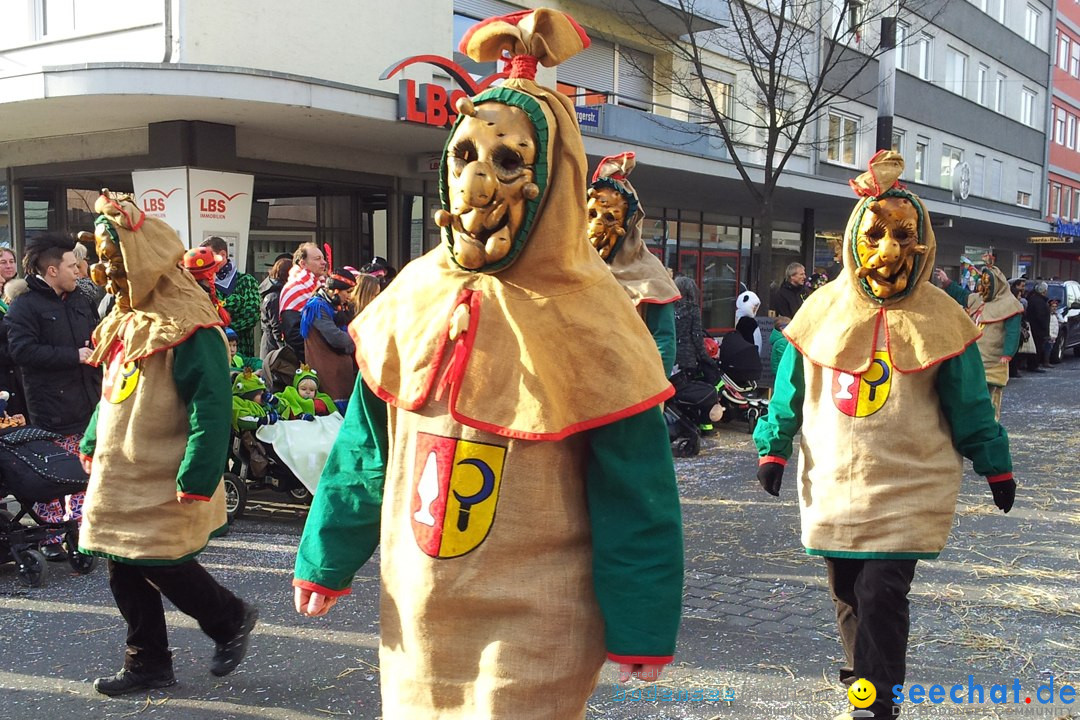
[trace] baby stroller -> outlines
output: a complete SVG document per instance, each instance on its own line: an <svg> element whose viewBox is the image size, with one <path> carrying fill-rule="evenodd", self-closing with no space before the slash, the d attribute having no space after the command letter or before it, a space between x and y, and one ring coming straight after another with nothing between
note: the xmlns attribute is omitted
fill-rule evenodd
<svg viewBox="0 0 1080 720"><path fill-rule="evenodd" d="M691 457L700 453L701 426L710 423L709 412L712 407L717 404L717 390L703 378L701 372L693 373L680 371L672 374L671 381L676 393L665 403L664 414L672 447L672 454L676 457Z"/></svg>
<svg viewBox="0 0 1080 720"><path fill-rule="evenodd" d="M725 411L723 421L728 423L737 416L746 419L748 426L748 432L753 433L758 420L768 412L768 401L758 388L757 382L762 375L762 364L758 348L754 343L749 341L738 332L734 330L725 336L720 347L719 356L720 376L716 384L720 402Z"/></svg>
<svg viewBox="0 0 1080 720"><path fill-rule="evenodd" d="M240 434L234 431L230 439L230 449L226 472L223 477L227 513L230 521L242 516L245 510L249 491L254 491L269 488L285 493L291 502L306 505L311 503L312 495L300 480L275 452L271 444L255 439L265 454L267 463L263 474L257 477L252 468L251 454Z"/></svg>
<svg viewBox="0 0 1080 720"><path fill-rule="evenodd" d="M78 552L78 521L46 522L31 509L34 502L45 502L86 489L88 480L79 460L54 443L62 436L38 428L28 427L0 428L0 497L13 495L19 506L18 514L13 514L6 509L0 509L0 562L14 561L18 566L19 581L30 587L40 587L45 581L46 559L38 547L48 541L62 538L71 567L80 574L92 572L96 558ZM32 520L34 525L23 525L24 517Z"/></svg>

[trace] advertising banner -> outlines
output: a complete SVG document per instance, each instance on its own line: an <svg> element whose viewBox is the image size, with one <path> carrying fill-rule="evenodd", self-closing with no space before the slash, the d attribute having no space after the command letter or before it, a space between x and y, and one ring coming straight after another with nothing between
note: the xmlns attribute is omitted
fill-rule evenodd
<svg viewBox="0 0 1080 720"><path fill-rule="evenodd" d="M132 172L137 205L149 216L160 218L175 228L186 248L196 246L208 237L219 236L227 242L232 261L241 272L246 272L248 242L254 177L249 174L230 173L183 167Z"/></svg>

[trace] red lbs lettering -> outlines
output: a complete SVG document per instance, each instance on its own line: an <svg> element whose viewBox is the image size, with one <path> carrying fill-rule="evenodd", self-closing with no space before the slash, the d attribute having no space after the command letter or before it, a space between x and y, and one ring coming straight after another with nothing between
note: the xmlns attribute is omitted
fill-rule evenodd
<svg viewBox="0 0 1080 720"><path fill-rule="evenodd" d="M165 198L144 198L144 210L147 212L165 212L166 210Z"/></svg>
<svg viewBox="0 0 1080 720"><path fill-rule="evenodd" d="M226 203L224 199L202 198L200 201L200 211L204 212L225 214L226 210Z"/></svg>

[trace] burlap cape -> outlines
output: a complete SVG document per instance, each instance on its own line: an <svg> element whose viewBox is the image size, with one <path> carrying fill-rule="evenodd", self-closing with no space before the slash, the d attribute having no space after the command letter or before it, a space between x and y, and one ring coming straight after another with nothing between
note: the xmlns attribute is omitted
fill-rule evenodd
<svg viewBox="0 0 1080 720"><path fill-rule="evenodd" d="M521 107L532 120L538 137L537 182L542 191L527 211L528 222L511 253L512 261L495 272L462 270L452 259L450 229L443 230L445 243L412 262L350 325L360 372L375 395L403 410L416 410L447 390L450 415L462 424L506 437L535 440L555 440L641 412L673 394L658 354L638 353L630 349L652 346L653 338L603 260L585 239L587 163L574 107L569 99L526 78L513 78L475 97L474 103L501 102ZM531 43L511 51L535 56L543 65L553 65L582 48L583 39L570 32L531 33ZM463 41L473 57L494 60L501 56L510 27L502 18L478 25ZM469 307L469 325L454 342L448 338L449 321L459 303ZM566 22L561 14L537 9L527 19L532 25ZM446 178L446 153L444 149L441 176ZM444 181L443 206L448 207Z"/></svg>
<svg viewBox="0 0 1080 720"><path fill-rule="evenodd" d="M679 299L680 294L673 280L661 261L646 247L643 237L645 214L639 198L628 177L636 165L634 153L628 152L602 159L594 173L592 187L611 187L619 191L627 200L630 214L625 223L627 233L619 241L607 260L613 274L636 306L643 303L656 304L669 304Z"/></svg>
<svg viewBox="0 0 1080 720"><path fill-rule="evenodd" d="M837 278L815 291L804 303L783 333L800 353L818 365L854 374L870 369L880 332L894 368L901 373L917 372L960 354L981 335L963 309L943 291L929 282L936 258L936 242L928 210L919 198L895 183L904 165L898 153L882 150L871 162L871 169L852 182L853 186L872 189L856 203L846 226L843 245L843 270ZM914 276L907 290L885 300L874 297L855 273L860 266L854 250L859 220L871 202L887 196L907 197L920 213L919 241L928 247L927 253L917 259Z"/></svg>
<svg viewBox="0 0 1080 720"><path fill-rule="evenodd" d="M128 200L109 200L102 196L95 207L102 216L98 222L108 222L119 239L128 281L131 312L122 312L117 306L101 320L93 335L95 349L90 361L97 366L105 360L114 340L121 340L127 361L134 361L180 344L201 327L223 326L223 322L208 295L187 271L178 265L185 250L176 231L160 219L148 217Z"/></svg>

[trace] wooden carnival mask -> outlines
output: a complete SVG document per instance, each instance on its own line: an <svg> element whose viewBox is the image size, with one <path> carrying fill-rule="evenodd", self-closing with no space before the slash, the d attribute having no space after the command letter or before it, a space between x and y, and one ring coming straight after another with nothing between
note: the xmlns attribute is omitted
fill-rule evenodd
<svg viewBox="0 0 1080 720"><path fill-rule="evenodd" d="M984 300L988 302L991 300L994 294L994 280L993 275L989 269L984 269L980 274L977 285L977 290Z"/></svg>
<svg viewBox="0 0 1080 720"><path fill-rule="evenodd" d="M116 296L116 305L123 311L131 310L127 275L118 238L107 220L100 220L95 227L95 246L99 261L90 268L90 277L95 284L105 288L107 292Z"/></svg>
<svg viewBox="0 0 1080 720"><path fill-rule="evenodd" d="M862 216L856 232L855 249L859 265L856 275L866 282L872 294L879 299L886 299L906 290L913 279L916 258L927 253L929 247L919 242L919 214L913 203L905 197L891 196L871 201Z"/></svg>
<svg viewBox="0 0 1080 720"><path fill-rule="evenodd" d="M607 259L616 247L617 243L626 233L625 223L629 204L623 193L612 187L601 186L590 189L588 195L588 236L591 243L603 259Z"/></svg>
<svg viewBox="0 0 1080 720"><path fill-rule="evenodd" d="M480 270L505 259L511 251L514 239L525 222L527 201L537 197L540 188L534 183L538 145L533 123L523 109L498 102L483 102L476 106L467 98L462 98L456 107L462 117L447 145L446 168L449 211L440 209L435 215L436 224L450 229L453 255L458 265L469 270Z"/></svg>

